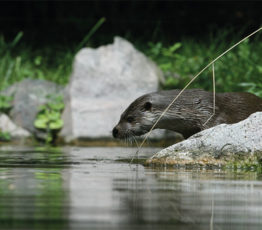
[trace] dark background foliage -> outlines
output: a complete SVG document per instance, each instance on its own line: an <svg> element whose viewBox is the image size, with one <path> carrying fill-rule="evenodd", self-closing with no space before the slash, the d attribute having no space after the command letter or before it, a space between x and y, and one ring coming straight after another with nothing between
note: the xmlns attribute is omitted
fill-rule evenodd
<svg viewBox="0 0 262 230"><path fill-rule="evenodd" d="M0 78L1 82L0 89L5 88L12 84L25 78L43 79L52 81L61 84L67 84L71 73L71 67L76 53L83 47L95 47L111 43L114 36L121 36L133 43L135 47L144 53L155 62L162 69L164 76L161 87L165 89L174 88L183 88L188 81L209 62L245 36L254 31L262 25L262 2L256 1L178 1L156 0L108 1L104 0L80 1L65 1L59 0L47 1L39 0L21 1L5 0L0 2ZM261 81L262 69L262 53L261 32L237 47L218 61L215 66L217 79L216 83L217 91L248 91L262 96L262 85ZM201 88L212 91L211 71L207 70L199 77L192 87Z"/></svg>
<svg viewBox="0 0 262 230"><path fill-rule="evenodd" d="M113 36L118 35L125 37L132 40L153 41L164 40L168 42L172 42L183 37L193 37L196 39L219 28L233 28L236 32L240 31L245 34L250 32L259 27L262 22L262 2L256 1L146 1L98 1L36 1L0 1L0 32L10 39L14 37L20 30L24 31L24 40L36 44L40 45L44 43L70 43L79 42L88 32L93 25L102 17L106 17L106 22L96 33L95 39L92 41L94 46L111 41Z"/></svg>

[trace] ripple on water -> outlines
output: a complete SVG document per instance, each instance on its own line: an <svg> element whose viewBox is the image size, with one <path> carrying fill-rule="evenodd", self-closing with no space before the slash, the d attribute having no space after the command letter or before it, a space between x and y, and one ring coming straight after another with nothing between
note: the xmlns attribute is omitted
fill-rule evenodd
<svg viewBox="0 0 262 230"><path fill-rule="evenodd" d="M237 229L262 229L262 186L261 175L255 172L211 170L194 170L163 168L152 168L137 164L130 165L128 160L134 155L137 149L127 148L89 148L67 147L51 149L24 147L0 147L0 229L154 229ZM144 148L139 158L144 159L152 155L157 149Z"/></svg>

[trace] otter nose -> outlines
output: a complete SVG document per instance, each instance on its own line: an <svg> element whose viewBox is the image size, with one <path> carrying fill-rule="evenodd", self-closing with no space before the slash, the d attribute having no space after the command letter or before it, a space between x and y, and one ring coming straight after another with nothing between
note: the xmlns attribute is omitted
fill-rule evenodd
<svg viewBox="0 0 262 230"><path fill-rule="evenodd" d="M117 128L115 127L112 132L114 138L117 138L118 132L119 132Z"/></svg>

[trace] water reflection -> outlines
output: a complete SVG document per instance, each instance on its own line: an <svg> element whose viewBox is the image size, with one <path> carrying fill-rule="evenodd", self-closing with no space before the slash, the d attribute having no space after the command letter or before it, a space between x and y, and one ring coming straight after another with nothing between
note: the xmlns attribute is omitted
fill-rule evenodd
<svg viewBox="0 0 262 230"><path fill-rule="evenodd" d="M0 229L66 229L68 213L64 206L68 200L68 194L63 185L63 176L66 176L67 172L60 166L59 162L63 155L63 153L58 151L49 152L36 149L34 151L22 149L15 151L9 149L1 152L0 185Z"/></svg>
<svg viewBox="0 0 262 230"><path fill-rule="evenodd" d="M30 148L12 148L2 147L0 151L0 229L153 229L236 229L262 229L262 189L261 174L254 172L235 172L216 170L210 171L206 170L162 169L145 168L141 165L130 165L121 159L130 159L135 152L133 148L80 148L70 147L50 150ZM146 158L157 150L146 148L140 158Z"/></svg>

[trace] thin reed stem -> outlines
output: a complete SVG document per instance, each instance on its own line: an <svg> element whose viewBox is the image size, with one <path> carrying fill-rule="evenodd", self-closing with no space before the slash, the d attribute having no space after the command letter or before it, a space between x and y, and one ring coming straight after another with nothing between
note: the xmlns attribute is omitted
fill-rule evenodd
<svg viewBox="0 0 262 230"><path fill-rule="evenodd" d="M213 112L212 114L203 125L204 126L208 123L215 114L215 73L214 62L212 65L213 80Z"/></svg>

